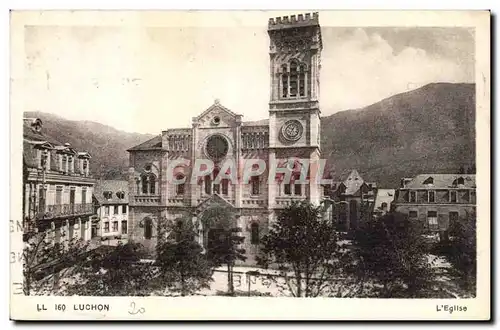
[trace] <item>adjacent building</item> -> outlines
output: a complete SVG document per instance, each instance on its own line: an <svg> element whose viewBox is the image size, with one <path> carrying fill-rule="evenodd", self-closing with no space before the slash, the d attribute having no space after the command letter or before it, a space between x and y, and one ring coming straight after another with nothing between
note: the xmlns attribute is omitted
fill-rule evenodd
<svg viewBox="0 0 500 330"><path fill-rule="evenodd" d="M280 176L268 181L269 167L261 175L253 176L248 183L224 179L220 183L214 180L226 160L232 160L237 173L242 173L244 160L259 158L267 164L276 162L283 166L289 166L291 159L306 159L312 162L320 160L320 123L319 94L322 41L318 13L272 18L268 24L269 45L270 85L269 120L257 122L245 122L241 115L225 107L218 101L192 119L191 127L166 130L156 137L130 149L129 190L129 237L152 248L158 236L158 219L175 219L188 217L194 221L204 218L207 209L219 205L233 209L238 215L238 225L245 240L244 247L247 252L247 262L252 264L259 249L259 240L275 217L276 211L285 207L294 201L305 200L319 204L323 197L323 190L316 180L305 183L297 183L301 171L295 169L290 182L284 182ZM211 159L215 164L215 169L194 184L190 183L193 166L198 159ZM169 181L167 175L170 166L181 159L188 160L192 166L175 167L175 179L189 178L187 184L176 184ZM206 226L199 220L200 243L207 246L212 228Z"/></svg>
<svg viewBox="0 0 500 330"><path fill-rule="evenodd" d="M373 207L372 218L378 218L385 215L392 210L393 204L396 194L396 189L384 189L378 188L377 190Z"/></svg>
<svg viewBox="0 0 500 330"><path fill-rule="evenodd" d="M371 214L375 200L375 196L377 187L375 182L366 182L361 176L357 170L353 168L344 181L334 181L330 186L324 186L325 193L324 194L330 198L331 212L333 221L337 222L337 227L339 231L348 231L357 229L361 221L369 221L371 218Z"/></svg>
<svg viewBox="0 0 500 330"><path fill-rule="evenodd" d="M110 242L114 244L120 241L126 241L128 237L128 210L129 196L128 189L128 181L122 180L99 180L96 185L94 195L94 201L97 211L96 211L99 221L96 227L96 235L101 237L101 240Z"/></svg>
<svg viewBox="0 0 500 330"><path fill-rule="evenodd" d="M431 232L446 231L454 221L466 218L475 211L476 205L476 179L474 174L420 174L413 178L405 178L401 180L401 186L398 190L395 202L395 211L407 214L411 220L420 222L422 226Z"/></svg>
<svg viewBox="0 0 500 330"><path fill-rule="evenodd" d="M23 224L25 233L32 232L45 233L47 239L60 243L66 243L75 238L90 240L91 236L91 217L94 212L92 204L92 197L95 181L91 176L89 171L91 155L87 152L75 150L68 143L64 144L44 134L42 120L35 118L25 118L23 123Z"/></svg>

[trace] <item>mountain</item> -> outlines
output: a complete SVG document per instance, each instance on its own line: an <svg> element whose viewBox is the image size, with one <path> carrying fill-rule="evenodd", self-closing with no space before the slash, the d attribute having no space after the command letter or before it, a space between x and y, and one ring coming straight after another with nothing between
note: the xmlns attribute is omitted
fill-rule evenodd
<svg viewBox="0 0 500 330"><path fill-rule="evenodd" d="M333 171L333 177L338 179L344 176L346 172L353 168L357 169L365 180L377 182L380 187L398 187L401 178L414 176L420 173L456 173L461 166L467 167L475 164L475 84L432 83L411 91L393 96L361 109L343 111L322 118L322 157L327 159L328 167Z"/></svg>
<svg viewBox="0 0 500 330"><path fill-rule="evenodd" d="M327 165L336 180L343 179L351 169L357 169L365 180L377 182L379 187L397 188L401 178L414 176L420 173L456 173L461 166L469 166L475 163L475 84L434 83L402 94L398 94L361 109L342 111L322 118L322 157L327 159ZM77 149L86 150L92 154L91 169L95 176L102 174L107 179L125 179L128 166L128 154L125 150L150 139L153 135L123 132L102 124L86 121L70 121L54 115L38 112L27 112L24 116L41 118L44 124L44 131L50 137L62 143L68 142Z"/></svg>
<svg viewBox="0 0 500 330"><path fill-rule="evenodd" d="M74 121L65 119L56 115L40 112L25 112L23 116L40 118L43 123L43 130L44 134L49 140L58 142L62 144L68 143L74 148L79 151L87 151L92 155L90 170L96 178L101 176L105 179L127 179L128 166L129 160L126 150L155 136L148 134L130 133L118 130L106 125L90 121Z"/></svg>

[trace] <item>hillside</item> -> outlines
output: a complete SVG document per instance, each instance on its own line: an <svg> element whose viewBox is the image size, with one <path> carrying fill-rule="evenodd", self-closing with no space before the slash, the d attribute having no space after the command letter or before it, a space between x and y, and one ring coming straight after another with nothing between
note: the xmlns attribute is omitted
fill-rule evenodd
<svg viewBox="0 0 500 330"><path fill-rule="evenodd" d="M342 177L348 169L356 168L365 180L376 181L382 187L397 187L401 178L405 176L413 176L419 173L456 173L461 165L468 166L475 162L475 84L465 84L437 83L427 85L415 90L393 96L361 109L344 111L322 118L322 156L328 159L329 166L333 169L334 177Z"/></svg>
<svg viewBox="0 0 500 330"><path fill-rule="evenodd" d="M71 121L55 115L41 112L25 112L24 117L35 117L40 118L43 122L43 132L49 139L63 143L69 143L74 148L80 151L84 150L89 152L92 157L90 170L96 178L102 175L104 179L126 179L128 170L128 154L126 150L153 137L153 135L123 132L106 125L89 121Z"/></svg>
<svg viewBox="0 0 500 330"><path fill-rule="evenodd" d="M322 156L328 159L328 167L336 179L343 178L349 170L356 168L365 180L378 182L381 187L398 187L401 178L427 172L438 173L456 173L461 166L469 166L475 162L475 84L462 84L436 83L415 90L393 96L361 109L342 111L322 118ZM84 121L71 121L51 114L32 112L24 115L41 118L44 123L44 132L50 137L62 143L67 142L77 149L89 151L92 155L91 170L97 177L102 173L105 178L111 179L124 178L128 168L128 154L125 150L154 137L152 135L123 132L99 123Z"/></svg>

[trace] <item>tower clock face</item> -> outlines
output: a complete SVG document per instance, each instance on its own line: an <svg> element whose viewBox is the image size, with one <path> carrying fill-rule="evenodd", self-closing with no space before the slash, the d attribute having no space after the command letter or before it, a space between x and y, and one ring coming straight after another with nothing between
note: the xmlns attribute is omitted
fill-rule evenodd
<svg viewBox="0 0 500 330"><path fill-rule="evenodd" d="M303 133L303 127L301 123L297 120L292 120L288 121L282 126L281 133L284 139L288 141L296 141L300 139Z"/></svg>
<svg viewBox="0 0 500 330"><path fill-rule="evenodd" d="M223 136L216 134L218 135L213 135L208 138L207 141L205 149L207 156L211 158L212 160L217 161L223 158L227 155L229 148L229 146L227 141Z"/></svg>

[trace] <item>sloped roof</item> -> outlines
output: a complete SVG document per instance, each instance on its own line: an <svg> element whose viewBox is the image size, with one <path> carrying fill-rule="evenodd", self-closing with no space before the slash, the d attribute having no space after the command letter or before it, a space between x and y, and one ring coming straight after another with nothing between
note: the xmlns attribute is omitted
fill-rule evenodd
<svg viewBox="0 0 500 330"><path fill-rule="evenodd" d="M219 100L215 100L213 104L199 115L195 117L197 120L201 118L207 114L208 113L215 109L218 109L223 111L227 113L232 117L237 117L238 115L229 109L225 107L220 104Z"/></svg>
<svg viewBox="0 0 500 330"><path fill-rule="evenodd" d="M353 169L348 176L343 182L346 187L345 194L346 195L354 195L360 188L364 182L363 178L360 175L356 169Z"/></svg>
<svg viewBox="0 0 500 330"><path fill-rule="evenodd" d="M142 143L127 150L128 151L150 150L161 150L162 148L162 139L161 135L160 135L153 137L153 138Z"/></svg>
<svg viewBox="0 0 500 330"><path fill-rule="evenodd" d="M128 204L129 200L129 196L128 181L124 180L99 180L96 184L94 190L94 196L100 204ZM111 199L106 199L104 196L104 192L109 191L113 194L112 195ZM124 193L124 199L119 199L116 193L121 191L125 192Z"/></svg>
<svg viewBox="0 0 500 330"><path fill-rule="evenodd" d="M264 120L252 121L242 122L242 126L268 126L269 124L269 120L267 119L262 119Z"/></svg>
<svg viewBox="0 0 500 330"><path fill-rule="evenodd" d="M476 183L475 174L420 174L415 177L409 182L406 184L405 188L416 189L429 189L444 188L457 187L457 181L461 176L464 180L463 188L476 188ZM432 178L433 183L431 184L424 183L428 178Z"/></svg>
<svg viewBox="0 0 500 330"><path fill-rule="evenodd" d="M383 202L387 203L389 209L391 203L394 201L396 189L378 189L377 192L375 199L374 205L374 209L380 208Z"/></svg>

